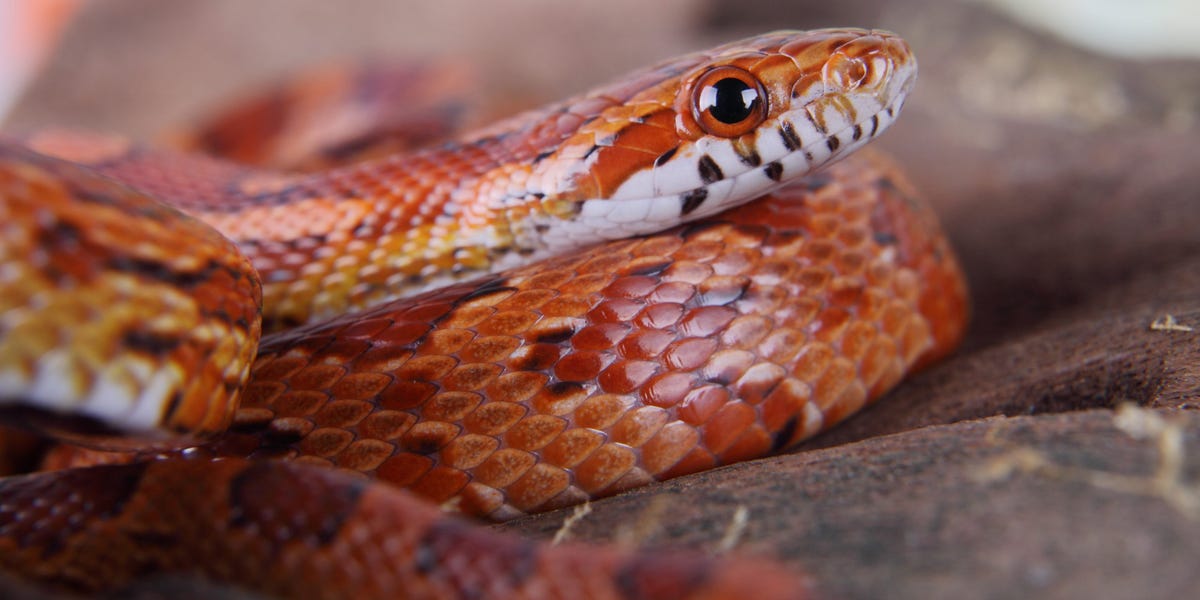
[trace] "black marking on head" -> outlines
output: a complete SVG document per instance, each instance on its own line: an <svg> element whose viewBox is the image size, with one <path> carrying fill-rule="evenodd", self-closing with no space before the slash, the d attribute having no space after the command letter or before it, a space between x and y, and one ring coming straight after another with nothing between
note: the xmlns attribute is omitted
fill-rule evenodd
<svg viewBox="0 0 1200 600"><path fill-rule="evenodd" d="M804 152L805 160L811 165L814 161L815 160L814 156L810 151L806 150Z"/></svg>
<svg viewBox="0 0 1200 600"><path fill-rule="evenodd" d="M702 205L708 193L706 188L699 188L682 195L681 199L682 201L681 214L685 216L693 212Z"/></svg>
<svg viewBox="0 0 1200 600"><path fill-rule="evenodd" d="M827 138L826 142L827 146L831 153L837 151L840 146L840 139L835 135Z"/></svg>
<svg viewBox="0 0 1200 600"><path fill-rule="evenodd" d="M890 106L886 109L886 114L890 117L894 117L894 108Z"/></svg>
<svg viewBox="0 0 1200 600"><path fill-rule="evenodd" d="M538 154L533 158L532 163L536 164L549 157L554 154L554 150L548 150Z"/></svg>
<svg viewBox="0 0 1200 600"><path fill-rule="evenodd" d="M769 452L774 453L783 449L788 445L795 433L798 425L799 419L799 415L792 415L785 423L783 427L772 436L772 443Z"/></svg>
<svg viewBox="0 0 1200 600"><path fill-rule="evenodd" d="M773 161L765 166L763 170L767 177L777 182L782 180L783 167L781 163L777 161Z"/></svg>
<svg viewBox="0 0 1200 600"><path fill-rule="evenodd" d="M718 164L707 154L700 158L698 165L699 174L703 182L707 184L711 184L724 179L724 175Z"/></svg>
<svg viewBox="0 0 1200 600"><path fill-rule="evenodd" d="M852 140L857 141L861 139L863 134L861 124L856 123L853 129L852 134Z"/></svg>
<svg viewBox="0 0 1200 600"><path fill-rule="evenodd" d="M872 137L876 135L878 130L879 120L878 114L873 114L871 118L871 129L869 135Z"/></svg>
<svg viewBox="0 0 1200 600"><path fill-rule="evenodd" d="M587 158L600 149L600 145L595 144L581 157L585 159Z"/></svg>
<svg viewBox="0 0 1200 600"><path fill-rule="evenodd" d="M536 232L544 234L550 229L550 225L543 223L539 223L534 226Z"/></svg>
<svg viewBox="0 0 1200 600"><path fill-rule="evenodd" d="M779 132L783 143L785 147L789 152L793 152L801 148L804 144L791 124L785 121L779 128Z"/></svg>
<svg viewBox="0 0 1200 600"><path fill-rule="evenodd" d="M655 167L659 167L667 162L675 155L679 148L679 145L664 152L657 157L653 163Z"/></svg>

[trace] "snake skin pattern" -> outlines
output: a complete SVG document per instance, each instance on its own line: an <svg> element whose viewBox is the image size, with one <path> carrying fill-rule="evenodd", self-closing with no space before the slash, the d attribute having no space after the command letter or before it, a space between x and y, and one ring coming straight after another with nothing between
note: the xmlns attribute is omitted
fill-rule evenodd
<svg viewBox="0 0 1200 600"><path fill-rule="evenodd" d="M476 597L734 597L749 588L763 598L804 596L804 577L767 561L575 546L554 548L477 531L408 496L400 487L455 511L500 520L577 503L648 483L783 450L844 418L890 389L907 373L950 352L961 336L966 314L964 281L936 221L894 167L880 156L852 157L807 178L803 175L856 149L891 124L915 75L915 61L901 40L882 32L828 30L770 34L670 61L558 105L513 118L448 145L307 175L289 174L133 145L117 138L48 131L0 145L0 266L0 416L112 451L147 444L153 450L108 452L61 447L57 466L73 468L0 480L0 569L74 590L120 589L146 572L189 572L286 597ZM258 341L260 291L266 329L281 330ZM219 236L159 200L217 227Z"/></svg>

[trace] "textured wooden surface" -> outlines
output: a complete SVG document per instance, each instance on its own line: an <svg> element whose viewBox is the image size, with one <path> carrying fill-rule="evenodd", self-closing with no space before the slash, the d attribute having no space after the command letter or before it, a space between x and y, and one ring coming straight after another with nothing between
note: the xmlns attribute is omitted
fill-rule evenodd
<svg viewBox="0 0 1200 600"><path fill-rule="evenodd" d="M1200 129L1200 65L1180 61L1124 62L1078 51L974 7L945 0L790 4L788 15L759 10L776 2L741 2L711 7L681 0L663 8L640 6L639 18L586 22L591 5L577 13L552 15L563 37L581 40L576 51L559 41L472 41L491 51L466 54L487 60L517 52L511 73L533 70L525 79L484 71L538 99L582 86L651 56L767 28L856 24L892 28L911 40L921 60L922 78L903 118L884 139L941 213L973 286L974 320L963 351L909 382L865 414L812 444L824 447L688 477L597 503L572 529L575 539L621 539L716 547L742 505L750 514L740 547L781 556L813 573L818 588L833 597L1180 597L1200 587L1194 564L1197 515L1186 507L1199 474L1194 466L1200 423L1190 411L1200 402L1200 212L1195 199L1200 180L1194 146ZM81 124L145 134L194 115L253 80L314 59L295 52L231 59L225 49L204 53L202 41L228 49L248 25L198 13L240 8L235 1L181 16L151 2L125 0L98 7L12 119L13 125ZM381 25L383 13L366 8L316 14L325 28L334 16L347 18L340 31L387 31L357 38L398 40L390 53L435 52L460 49L464 26L449 18L419 26ZM125 45L123 57L161 63L163 87L144 92L129 84L120 63L104 44ZM177 63L171 48L194 48L201 65L213 59L246 75L220 79ZM280 48L309 47L301 9L269 37ZM571 513L562 511L511 524L505 528L549 537ZM589 60L564 87L540 87L567 58ZM1144 406L1142 433L1112 409L1126 401ZM145 38L173 20L198 42ZM504 20L532 28L521 8L518 2ZM1162 447L1183 466L1164 470ZM140 30L113 28L136 14ZM634 528L616 526L638 514Z"/></svg>

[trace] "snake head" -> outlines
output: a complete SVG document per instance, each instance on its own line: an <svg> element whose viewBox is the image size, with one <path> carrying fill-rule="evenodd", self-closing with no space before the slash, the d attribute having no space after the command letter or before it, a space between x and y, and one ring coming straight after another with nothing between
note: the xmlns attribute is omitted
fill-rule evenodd
<svg viewBox="0 0 1200 600"><path fill-rule="evenodd" d="M685 221L711 215L764 194L854 151L886 129L894 120L916 78L917 62L906 42L893 34L877 30L830 29L770 33L663 63L567 103L560 110L583 121L575 133L551 150L544 152L528 179L544 210L534 246L553 249L651 232Z"/></svg>

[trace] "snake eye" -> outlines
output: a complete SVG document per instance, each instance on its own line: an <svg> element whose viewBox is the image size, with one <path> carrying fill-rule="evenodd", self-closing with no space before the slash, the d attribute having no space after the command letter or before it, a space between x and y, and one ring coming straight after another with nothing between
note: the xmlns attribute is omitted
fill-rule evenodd
<svg viewBox="0 0 1200 600"><path fill-rule="evenodd" d="M741 68L730 66L720 66L712 69L700 76L693 89L692 108L694 118L704 131L712 135L731 138L743 135L754 129L767 117L767 97L763 86L755 76Z"/></svg>

